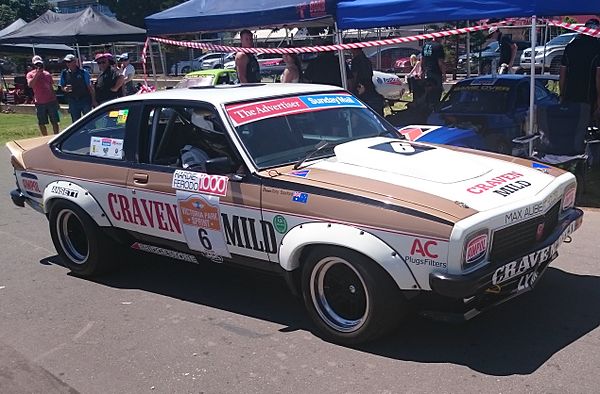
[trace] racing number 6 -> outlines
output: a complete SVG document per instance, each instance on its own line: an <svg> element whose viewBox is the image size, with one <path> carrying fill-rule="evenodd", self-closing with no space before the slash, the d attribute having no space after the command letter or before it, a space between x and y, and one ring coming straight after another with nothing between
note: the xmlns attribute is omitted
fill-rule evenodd
<svg viewBox="0 0 600 394"><path fill-rule="evenodd" d="M206 230L202 228L201 227L198 231L199 238L202 245L206 250L212 250L212 245L209 238L208 239L208 234Z"/></svg>

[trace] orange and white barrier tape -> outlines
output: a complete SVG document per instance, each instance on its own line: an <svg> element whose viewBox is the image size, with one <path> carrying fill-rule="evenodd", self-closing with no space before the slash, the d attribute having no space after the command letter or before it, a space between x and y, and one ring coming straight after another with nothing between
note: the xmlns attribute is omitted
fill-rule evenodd
<svg viewBox="0 0 600 394"><path fill-rule="evenodd" d="M558 22L549 20L546 22L550 25L560 27L571 30L594 37L600 38L600 29L594 29L583 26L570 23L562 22Z"/></svg>

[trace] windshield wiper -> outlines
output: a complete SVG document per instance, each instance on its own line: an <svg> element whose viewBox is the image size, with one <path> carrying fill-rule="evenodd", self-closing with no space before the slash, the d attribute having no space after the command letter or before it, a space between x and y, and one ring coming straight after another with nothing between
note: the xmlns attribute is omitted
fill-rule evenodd
<svg viewBox="0 0 600 394"><path fill-rule="evenodd" d="M301 165L312 157L319 152L329 147L337 145L332 142L333 141L328 141L322 140L312 149L307 152L304 157L297 162L296 163L293 168L294 170L298 169Z"/></svg>

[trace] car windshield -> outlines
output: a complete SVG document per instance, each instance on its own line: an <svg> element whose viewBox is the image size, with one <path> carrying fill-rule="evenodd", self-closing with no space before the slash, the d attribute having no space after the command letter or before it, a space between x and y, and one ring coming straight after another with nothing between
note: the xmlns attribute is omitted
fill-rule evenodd
<svg viewBox="0 0 600 394"><path fill-rule="evenodd" d="M295 163L302 159L318 145L324 141L330 143L311 158L310 160L333 155L333 147L341 143L363 138L381 135L397 138L401 137L394 128L352 96L346 93L329 94L288 97L260 102L228 105L226 110L235 127L236 133L257 167L261 169Z"/></svg>
<svg viewBox="0 0 600 394"><path fill-rule="evenodd" d="M442 101L439 105L439 111L443 113L453 113L457 112L464 113L501 113L505 112L508 101L508 97L510 89L508 86L482 85L471 85L463 84L461 85L456 85Z"/></svg>
<svg viewBox="0 0 600 394"><path fill-rule="evenodd" d="M186 77L176 84L174 88L185 88L197 86L209 86L213 85L214 75L199 75L201 76L190 77Z"/></svg>
<svg viewBox="0 0 600 394"><path fill-rule="evenodd" d="M551 40L547 43L547 46L556 45L567 45L570 41L574 39L576 35L574 34L565 34L567 35L562 35L558 36Z"/></svg>
<svg viewBox="0 0 600 394"><path fill-rule="evenodd" d="M483 47L482 52L495 52L499 49L499 45L498 41L494 41L492 42L484 48Z"/></svg>

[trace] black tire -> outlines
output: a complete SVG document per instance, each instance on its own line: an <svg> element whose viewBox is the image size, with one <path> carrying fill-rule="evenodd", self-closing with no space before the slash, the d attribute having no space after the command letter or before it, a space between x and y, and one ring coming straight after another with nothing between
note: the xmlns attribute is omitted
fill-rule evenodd
<svg viewBox="0 0 600 394"><path fill-rule="evenodd" d="M58 200L52 205L49 217L49 225L52 240L57 251L65 266L78 276L87 277L97 276L108 272L114 267L116 251L119 246L105 234L101 230L91 217L75 204L65 200Z"/></svg>
<svg viewBox="0 0 600 394"><path fill-rule="evenodd" d="M191 70L191 68L189 66L185 66L181 68L180 73L182 75L184 75L190 72Z"/></svg>
<svg viewBox="0 0 600 394"><path fill-rule="evenodd" d="M357 252L336 246L322 246L314 248L308 255L302 269L302 292L306 309L316 328L317 334L326 340L343 345L354 345L376 339L396 328L401 319L406 313L406 302L394 281L377 263Z"/></svg>

